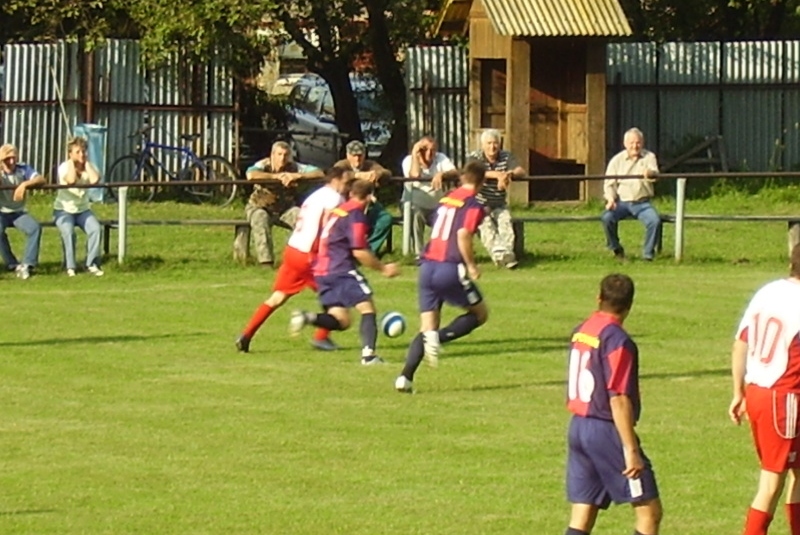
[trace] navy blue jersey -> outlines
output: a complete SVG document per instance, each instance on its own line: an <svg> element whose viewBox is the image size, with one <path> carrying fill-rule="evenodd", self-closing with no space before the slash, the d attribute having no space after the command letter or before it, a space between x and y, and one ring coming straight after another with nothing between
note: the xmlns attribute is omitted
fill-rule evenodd
<svg viewBox="0 0 800 535"><path fill-rule="evenodd" d="M567 408L576 415L613 421L609 399L616 395L627 395L632 402L634 421L639 419L641 408L638 378L638 348L619 322L617 318L604 312L596 312L574 331L571 340L569 359L569 374Z"/></svg>
<svg viewBox="0 0 800 535"><path fill-rule="evenodd" d="M460 187L441 199L432 219L432 230L431 237L422 256L426 260L457 263L465 262L458 247L457 233L461 229L466 229L470 234L474 234L485 216L485 208L477 199L474 190L464 187Z"/></svg>
<svg viewBox="0 0 800 535"><path fill-rule="evenodd" d="M347 273L356 269L357 263L352 251L362 249L369 249L367 238L370 226L365 213L365 203L356 199L351 199L333 210L321 233L318 255L314 265L313 272L315 277L336 274Z"/></svg>

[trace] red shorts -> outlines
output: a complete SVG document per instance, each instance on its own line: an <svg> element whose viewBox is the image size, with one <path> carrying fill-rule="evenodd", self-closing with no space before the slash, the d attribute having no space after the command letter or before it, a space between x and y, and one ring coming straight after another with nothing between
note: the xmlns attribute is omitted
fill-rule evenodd
<svg viewBox="0 0 800 535"><path fill-rule="evenodd" d="M283 253L283 259L276 276L273 286L273 291L278 291L289 295L293 295L298 293L307 287L316 292L316 286L311 268L313 257L311 253L305 253L291 247L287 246Z"/></svg>
<svg viewBox="0 0 800 535"><path fill-rule="evenodd" d="M782 392L753 385L747 385L745 394L747 415L749 419L756 449L763 470L779 473L791 468L800 468L800 436L798 436L798 403L800 403L800 393Z"/></svg>

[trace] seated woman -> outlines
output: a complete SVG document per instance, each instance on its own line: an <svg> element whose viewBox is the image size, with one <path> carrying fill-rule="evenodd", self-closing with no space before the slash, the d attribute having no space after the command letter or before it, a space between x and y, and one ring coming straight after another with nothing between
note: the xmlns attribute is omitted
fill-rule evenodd
<svg viewBox="0 0 800 535"><path fill-rule="evenodd" d="M86 264L88 272L96 276L102 276L100 251L102 234L101 225L90 209L89 190L85 188L58 188L54 206L54 219L61 235L65 261L68 276L75 276L76 271L75 246L75 225L80 228L87 234L87 253ZM87 159L88 146L85 138L75 137L68 142L68 159L58 166L58 182L63 185L90 184L98 184L100 176L97 170Z"/></svg>

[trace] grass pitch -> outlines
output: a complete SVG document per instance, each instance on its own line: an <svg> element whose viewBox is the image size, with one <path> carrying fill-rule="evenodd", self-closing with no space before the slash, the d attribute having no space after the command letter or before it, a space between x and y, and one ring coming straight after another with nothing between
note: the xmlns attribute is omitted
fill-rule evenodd
<svg viewBox="0 0 800 535"><path fill-rule="evenodd" d="M562 534L569 514L564 494L565 436L568 414L564 407L567 343L570 330L594 309L599 278L612 271L628 272L637 284L636 303L626 326L640 347L643 417L637 430L656 469L665 509L663 532L690 535L739 532L757 481L757 465L747 428L735 428L725 417L730 394L729 352L735 327L747 301L758 286L787 272L784 226L720 223L687 228L687 262L677 266L669 259L670 229L665 230L665 254L655 263L616 264L603 249L600 225L528 225L527 244L531 253L516 272L483 265L481 288L490 306L490 321L470 337L446 346L438 369L420 368L412 396L394 393L393 387L416 323L415 266L393 281L369 273L379 311L398 310L407 316L410 331L398 339L379 339L379 353L389 362L384 366L360 367L357 328L334 336L343 349L334 353L313 352L305 339L289 339L285 330L291 308L315 308L314 296L306 292L274 315L253 341L251 354L236 354L232 341L271 286L273 272L230 262L232 228L132 228L129 263L119 267L109 259L103 279L81 274L72 280L60 273L58 236L54 229L45 230L41 273L26 282L0 275L4 319L0 334L0 392L2 451L0 477L0 532L12 534L146 533L387 534L429 533L474 534ZM619 505L600 516L595 535L632 532L631 508ZM132 218L210 216L206 208L165 205L132 208ZM630 222L620 231L632 256L644 229ZM772 525L777 534L787 529L781 511ZM48 206L34 203L34 212L44 219Z"/></svg>

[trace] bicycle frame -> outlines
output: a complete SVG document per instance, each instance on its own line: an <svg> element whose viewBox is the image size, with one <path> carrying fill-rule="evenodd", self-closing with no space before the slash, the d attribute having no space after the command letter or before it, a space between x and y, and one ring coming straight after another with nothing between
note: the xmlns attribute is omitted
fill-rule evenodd
<svg viewBox="0 0 800 535"><path fill-rule="evenodd" d="M180 147L152 142L143 138L143 147L139 152L137 159L137 166L133 177L139 176L144 166L149 163L163 171L169 180L177 180L180 172L194 164L198 164L205 170L205 165L191 148L187 146ZM156 155L154 150L170 153L180 153L181 161L180 167L177 173L170 171L167 167Z"/></svg>

